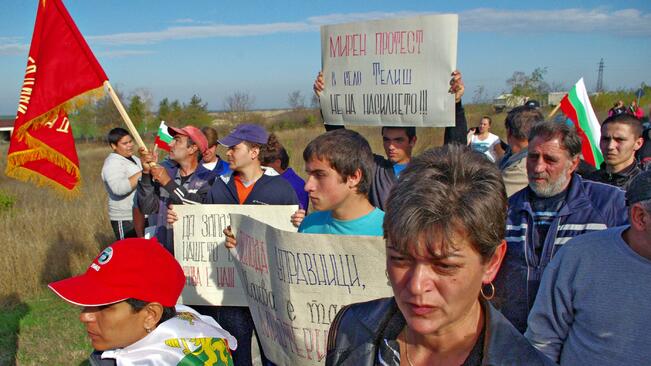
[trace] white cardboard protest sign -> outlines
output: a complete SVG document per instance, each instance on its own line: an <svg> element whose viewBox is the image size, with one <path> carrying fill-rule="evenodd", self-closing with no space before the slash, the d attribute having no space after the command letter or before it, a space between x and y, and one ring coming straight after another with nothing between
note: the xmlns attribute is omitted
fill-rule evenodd
<svg viewBox="0 0 651 366"><path fill-rule="evenodd" d="M236 266L242 280L249 306L265 355L277 365L319 365L325 362L327 340L330 325L340 307L349 304L393 295L385 274L385 248L383 238L378 236L353 236L306 234L282 231L243 215L231 215L231 224L237 239L237 247L231 251L236 260Z"/></svg>
<svg viewBox="0 0 651 366"><path fill-rule="evenodd" d="M398 19L381 20L321 26L322 68L325 80L325 89L320 98L321 109L326 123L335 125L408 126L439 127L454 126L455 97L448 92L450 76L456 67L458 15L429 15Z"/></svg>
<svg viewBox="0 0 651 366"><path fill-rule="evenodd" d="M224 245L225 240L223 229L230 225L230 213L236 213L253 217L277 228L289 231L296 231L290 220L291 215L298 209L298 205L205 205L177 205L173 207L179 218L174 224L174 247L175 257L182 267L186 278L186 282L179 303L190 305L212 305L247 306L247 301L238 275L234 267L233 259Z"/></svg>

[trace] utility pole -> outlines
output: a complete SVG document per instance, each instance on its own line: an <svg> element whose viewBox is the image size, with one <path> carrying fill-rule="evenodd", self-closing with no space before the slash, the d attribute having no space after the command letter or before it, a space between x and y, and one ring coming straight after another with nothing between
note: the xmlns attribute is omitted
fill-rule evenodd
<svg viewBox="0 0 651 366"><path fill-rule="evenodd" d="M599 63L598 73L598 77L596 91L597 93L603 92L603 79L604 61L602 57Z"/></svg>

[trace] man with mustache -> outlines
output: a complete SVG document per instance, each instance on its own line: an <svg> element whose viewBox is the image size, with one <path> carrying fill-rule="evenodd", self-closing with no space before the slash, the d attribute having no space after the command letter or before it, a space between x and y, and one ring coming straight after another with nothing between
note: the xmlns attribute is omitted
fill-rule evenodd
<svg viewBox="0 0 651 366"><path fill-rule="evenodd" d="M526 336L534 346L560 365L647 365L651 359L651 338L647 336L651 321L647 310L651 308L651 282L643 280L651 277L651 170L639 174L631 181L626 193L630 225L610 229L581 236L571 240L553 259L542 277L540 289L529 318Z"/></svg>
<svg viewBox="0 0 651 366"><path fill-rule="evenodd" d="M182 128L177 128L169 126L169 132L174 138L170 143L169 163L149 165L157 160L151 152L140 149L141 158L143 167L142 178L138 184L137 191L137 203L142 213L156 216L156 236L160 242L170 253L174 253L173 233L171 228L166 227L167 208L172 204L195 204L202 203L208 193L215 178L215 173L203 167L199 162L202 156L208 150L208 143L204 134L197 128L193 126L186 126Z"/></svg>
<svg viewBox="0 0 651 366"><path fill-rule="evenodd" d="M584 180L575 172L579 163L579 155L581 151L581 140L574 127L567 124L548 121L535 124L530 130L526 165L529 185L509 198L506 231L507 251L502 268L495 281L496 295L495 304L520 332L526 331L527 317L535 299L544 269L558 249L571 238L586 233L626 224L628 219L623 191L610 185Z"/></svg>

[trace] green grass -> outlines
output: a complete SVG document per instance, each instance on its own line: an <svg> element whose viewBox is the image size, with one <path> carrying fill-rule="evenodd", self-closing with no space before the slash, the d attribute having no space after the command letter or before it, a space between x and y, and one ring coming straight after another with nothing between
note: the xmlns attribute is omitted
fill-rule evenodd
<svg viewBox="0 0 651 366"><path fill-rule="evenodd" d="M71 305L58 298L47 289L27 300L21 300L15 295L5 297L0 304L0 365L88 365L86 358L92 350L83 326L79 321L79 307Z"/></svg>

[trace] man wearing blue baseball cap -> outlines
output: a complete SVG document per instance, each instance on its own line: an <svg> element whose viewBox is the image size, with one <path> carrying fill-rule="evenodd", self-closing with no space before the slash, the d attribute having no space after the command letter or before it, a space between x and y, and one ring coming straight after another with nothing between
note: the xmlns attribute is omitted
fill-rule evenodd
<svg viewBox="0 0 651 366"><path fill-rule="evenodd" d="M218 142L227 147L227 160L231 171L216 178L204 202L208 204L237 204L298 205L298 198L292 186L274 170L263 168L259 159L261 152L270 149L269 145L277 142L274 135L270 135L262 126L251 124L240 124L225 137ZM238 340L238 348L233 354L234 365L252 365L251 348L252 335L255 329L251 315L248 307L234 306L192 306L202 314L214 317L220 325ZM176 212L169 210L167 220L169 224L177 220ZM260 346L263 364L268 364L263 352ZM286 217L289 222L291 217Z"/></svg>
<svg viewBox="0 0 651 366"><path fill-rule="evenodd" d="M231 133L218 142L227 147L227 160L233 172L229 175L224 175L216 179L208 195L206 203L213 204L256 204L279 205L298 205L298 199L291 185L272 169L263 169L259 158L261 150L268 148L269 136L268 132L261 126L253 124L240 124ZM235 365L251 365L251 339L255 329L249 309L245 307L226 307L201 306L195 308L202 314L215 317L217 321L239 341L239 347L233 354ZM263 361L266 359L260 347Z"/></svg>
<svg viewBox="0 0 651 366"><path fill-rule="evenodd" d="M220 144L229 148L246 141L247 142L263 145L267 143L269 138L269 135L263 126L252 124L240 124L225 137L219 140Z"/></svg>

